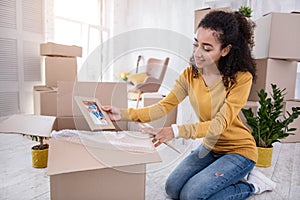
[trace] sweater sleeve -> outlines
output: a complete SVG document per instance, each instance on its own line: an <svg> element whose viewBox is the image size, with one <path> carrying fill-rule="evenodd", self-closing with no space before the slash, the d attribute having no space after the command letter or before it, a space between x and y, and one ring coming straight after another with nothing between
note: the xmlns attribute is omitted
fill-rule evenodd
<svg viewBox="0 0 300 200"><path fill-rule="evenodd" d="M233 121L237 116L246 103L249 95L252 83L252 75L248 72L240 72L237 77L236 82L227 92L226 98L223 104L220 109L213 118L209 121L200 122L193 124L184 125L178 126L179 133L179 137L188 138L193 138L212 137L216 138L216 136L220 135L225 129L231 125ZM212 98L218 98L216 96Z"/></svg>
<svg viewBox="0 0 300 200"><path fill-rule="evenodd" d="M188 84L184 74L187 72L185 70L179 77L176 81L175 84L169 94L159 102L155 104L142 108L135 109L131 108L127 109L121 109L121 120L127 120L143 122L147 122L155 120L160 118L166 115L183 100L187 95Z"/></svg>

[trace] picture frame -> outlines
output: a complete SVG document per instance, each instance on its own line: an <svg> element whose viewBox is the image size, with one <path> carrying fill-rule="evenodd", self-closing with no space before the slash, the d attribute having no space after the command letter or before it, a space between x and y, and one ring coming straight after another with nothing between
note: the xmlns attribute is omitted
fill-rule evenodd
<svg viewBox="0 0 300 200"><path fill-rule="evenodd" d="M115 127L109 117L107 113L101 109L101 104L99 100L97 98L89 97L75 96L74 99L87 122L89 126L92 131L105 130L115 130Z"/></svg>

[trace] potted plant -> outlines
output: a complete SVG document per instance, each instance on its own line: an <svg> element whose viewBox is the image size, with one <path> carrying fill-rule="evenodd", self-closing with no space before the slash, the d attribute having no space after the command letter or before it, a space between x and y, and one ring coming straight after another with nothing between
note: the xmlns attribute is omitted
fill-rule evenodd
<svg viewBox="0 0 300 200"><path fill-rule="evenodd" d="M46 138L47 137L39 136L34 136L32 135L30 136L32 140L39 142L39 144L35 145L31 148L32 156L32 166L35 168L45 168L47 167L48 153L49 146L46 142L45 144L44 141Z"/></svg>
<svg viewBox="0 0 300 200"><path fill-rule="evenodd" d="M289 124L293 122L300 114L300 107L292 107L292 113L287 112L287 117L284 113L284 103L285 89L280 90L275 84L271 84L272 90L271 98L268 96L264 89L262 89L258 92L259 100L259 108L256 116L254 116L251 108L247 109L242 109L242 112L246 119L247 123L252 130L252 134L254 137L258 150L258 160L255 166L264 167L269 167L271 164L273 147L272 144L292 134L296 131L296 128L289 128ZM264 153L266 150L266 156Z"/></svg>
<svg viewBox="0 0 300 200"><path fill-rule="evenodd" d="M251 7L245 6L241 6L238 11L239 12L245 16L249 18L251 17L252 11Z"/></svg>
<svg viewBox="0 0 300 200"><path fill-rule="evenodd" d="M128 76L131 74L128 72L123 72L119 74L119 78L123 80L123 81L127 81L128 80Z"/></svg>

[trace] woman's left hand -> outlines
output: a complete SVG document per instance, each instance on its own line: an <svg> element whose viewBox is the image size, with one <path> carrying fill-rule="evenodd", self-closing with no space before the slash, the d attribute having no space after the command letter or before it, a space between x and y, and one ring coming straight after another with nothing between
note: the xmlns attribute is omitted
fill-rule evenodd
<svg viewBox="0 0 300 200"><path fill-rule="evenodd" d="M174 137L174 135L172 127L164 127L159 129L149 128L144 128L140 130L144 133L147 133L153 135L154 137L152 141L153 142L155 147L156 147L165 142L167 142L173 139Z"/></svg>

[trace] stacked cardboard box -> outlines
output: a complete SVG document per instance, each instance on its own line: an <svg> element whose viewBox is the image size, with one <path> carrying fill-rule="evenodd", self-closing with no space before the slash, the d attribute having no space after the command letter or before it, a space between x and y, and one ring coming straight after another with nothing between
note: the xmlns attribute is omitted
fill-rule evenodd
<svg viewBox="0 0 300 200"><path fill-rule="evenodd" d="M45 56L45 72L46 86L51 87L57 87L57 81L75 81L77 77L77 57L82 57L82 48L77 46L71 46L53 43L49 42L50 43L45 43L40 45L40 55Z"/></svg>
<svg viewBox="0 0 300 200"><path fill-rule="evenodd" d="M259 99L257 92L264 88L268 94L272 91L271 84L276 84L280 89L286 88L286 92L285 99L293 99L295 95L295 88L297 72L297 61L290 61L279 59L266 58L264 59L256 59L257 69L257 79L255 83L253 83L250 93L249 98L250 101L258 101Z"/></svg>
<svg viewBox="0 0 300 200"><path fill-rule="evenodd" d="M253 54L256 60L257 66L257 78L256 83L254 83L251 89L249 99L251 101L258 101L259 99L257 93L260 89L265 89L270 96L271 90L271 84L276 84L280 89L286 88L285 100L294 99L295 95L295 89L297 73L297 61L300 61L300 25L300 13L269 13L255 21L256 25L255 32L254 31L255 46L253 50ZM291 104L299 106L299 101L287 101L285 110L291 110ZM299 136L290 136L285 140L290 142L298 140ZM298 127L297 134L300 134L300 130Z"/></svg>
<svg viewBox="0 0 300 200"><path fill-rule="evenodd" d="M71 46L59 44L50 42L46 43L40 44L40 55L44 56L45 70L45 78L46 86L34 86L34 115L40 115L57 116L57 85L58 81L75 81L77 77L77 57L82 57L82 48L77 46ZM54 129L59 129L57 119L54 125Z"/></svg>
<svg viewBox="0 0 300 200"><path fill-rule="evenodd" d="M271 91L271 83L275 84L280 88L286 88L287 93L285 97L287 100L295 97L295 89L297 70L297 61L300 61L300 40L299 36L300 32L300 14L294 13L269 13L255 21L256 25L254 34L255 44L253 51L254 56L257 62L257 71L258 79L251 89L249 100L256 101L258 100L257 92L261 89L265 89L269 94Z"/></svg>
<svg viewBox="0 0 300 200"><path fill-rule="evenodd" d="M299 38L300 28L299 24L300 20L300 13L274 13L276 12L267 14L255 21L256 25L255 32L255 41L254 54L255 58L260 59L268 58L293 60L300 61L300 50L299 52L300 44L300 36Z"/></svg>

